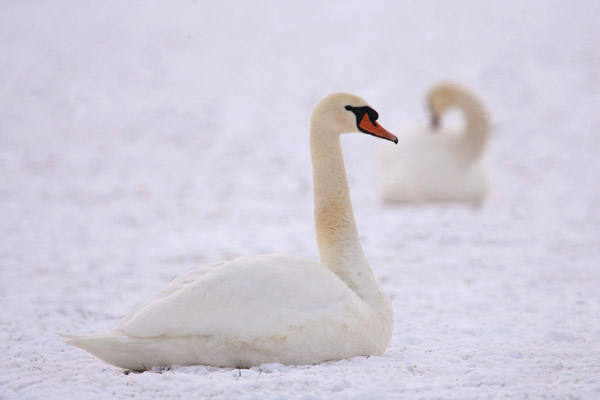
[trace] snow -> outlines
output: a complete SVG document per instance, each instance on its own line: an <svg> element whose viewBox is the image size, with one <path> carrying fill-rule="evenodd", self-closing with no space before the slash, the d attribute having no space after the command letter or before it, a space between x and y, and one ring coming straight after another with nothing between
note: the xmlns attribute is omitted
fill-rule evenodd
<svg viewBox="0 0 600 400"><path fill-rule="evenodd" d="M0 2L0 325L0 397L8 399L121 398L159 398L338 399L407 398L413 399L520 398L600 398L600 158L600 3L591 1L471 2L309 1L292 3L269 1L240 2L72 1ZM395 308L395 332L384 356L360 357L312 366L263 365L245 371L207 367L178 367L128 374L62 342L56 333L109 331L125 313L136 307L173 278L200 264L252 254L283 252L317 260L312 220L312 191L307 118L318 99L337 90L364 96L379 113L381 125L391 130L402 124L424 121L423 93L444 77L458 80L479 93L492 113L495 131L490 150L494 189L490 201L479 210L450 205L392 208L378 202L374 153L376 140L366 135L348 135L343 142L356 216L366 254Z"/></svg>

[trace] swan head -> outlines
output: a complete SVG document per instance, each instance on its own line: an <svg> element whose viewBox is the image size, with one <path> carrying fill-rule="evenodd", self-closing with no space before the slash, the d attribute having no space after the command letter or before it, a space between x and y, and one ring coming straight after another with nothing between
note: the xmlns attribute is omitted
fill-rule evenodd
<svg viewBox="0 0 600 400"><path fill-rule="evenodd" d="M466 89L455 83L449 82L445 82L437 85L430 90L426 99L427 106L430 112L430 120L432 128L438 128L440 124L441 115L448 109L456 104L456 99L461 96L466 92Z"/></svg>
<svg viewBox="0 0 600 400"><path fill-rule="evenodd" d="M398 140L396 136L384 129L377 121L379 115L365 100L357 96L346 93L334 93L322 99L313 109L311 117L311 125L316 126L338 135L344 133L360 132L388 140L397 144Z"/></svg>

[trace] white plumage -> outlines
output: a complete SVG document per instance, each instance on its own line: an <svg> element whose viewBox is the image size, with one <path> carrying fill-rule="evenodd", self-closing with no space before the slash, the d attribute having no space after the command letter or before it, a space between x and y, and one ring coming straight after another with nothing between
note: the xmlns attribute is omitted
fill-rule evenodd
<svg viewBox="0 0 600 400"><path fill-rule="evenodd" d="M427 97L427 103L431 113L431 126L408 126L397 129L398 147L380 146L378 150L378 159L380 190L382 199L389 203L463 202L479 206L485 199L490 187L485 155L490 130L488 113L474 94L465 88L453 83L443 83L433 88ZM439 126L439 121L443 113L452 107L456 107L463 112L465 123L463 129L455 129Z"/></svg>
<svg viewBox="0 0 600 400"><path fill-rule="evenodd" d="M311 120L311 146L315 192L315 225L322 264L283 254L258 255L200 267L182 275L158 293L147 303L121 320L112 331L104 334L80 335L63 335L66 343L79 347L116 366L134 370L143 370L155 366L204 364L217 366L248 367L264 363L309 364L361 355L378 355L384 352L392 335L393 319L391 304L375 278L363 254L354 220L339 138L341 133L357 131L359 127L371 134L395 141L395 137L379 126L365 101L353 95L338 93L325 98L315 106Z"/></svg>

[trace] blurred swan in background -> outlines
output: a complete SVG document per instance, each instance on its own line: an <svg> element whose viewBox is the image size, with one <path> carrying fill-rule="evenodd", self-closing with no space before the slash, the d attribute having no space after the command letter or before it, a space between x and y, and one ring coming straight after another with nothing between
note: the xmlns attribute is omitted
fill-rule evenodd
<svg viewBox="0 0 600 400"><path fill-rule="evenodd" d="M134 370L143 370L156 366L200 364L227 367L249 367L266 363L311 364L363 355L379 355L384 352L391 338L393 327L393 313L391 304L375 277L364 255L354 218L340 142L340 134L358 131L396 142L397 138L377 124L378 114L362 99L351 94L338 93L327 96L316 105L312 112L310 141L313 167L315 226L321 264L286 254L262 255L213 264L195 269L177 278L137 310L126 316L109 333L82 335L62 335L66 343L79 347L116 366Z"/></svg>
<svg viewBox="0 0 600 400"><path fill-rule="evenodd" d="M426 100L430 112L431 122L429 126L402 127L397 132L399 143L396 147L379 147L378 158L380 193L383 200L388 203L459 202L480 205L486 198L489 188L489 180L486 166L485 155L490 133L489 117L485 108L478 98L466 88L454 83L447 82L436 85L429 93ZM455 107L463 113L465 122L463 129L454 129L439 125L444 112Z"/></svg>

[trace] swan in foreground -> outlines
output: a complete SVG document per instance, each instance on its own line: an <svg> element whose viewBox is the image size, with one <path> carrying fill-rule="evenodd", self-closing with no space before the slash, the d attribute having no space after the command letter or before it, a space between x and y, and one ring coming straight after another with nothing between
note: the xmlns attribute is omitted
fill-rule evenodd
<svg viewBox="0 0 600 400"><path fill-rule="evenodd" d="M431 114L431 126L408 127L397 131L399 146L391 148L380 146L378 155L380 190L382 199L387 203L463 202L478 205L484 201L488 193L489 183L484 155L488 142L490 129L489 118L485 108L475 95L465 88L453 83L442 83L433 88L427 96L427 104ZM440 127L440 119L446 110L457 107L464 113L465 126L461 130Z"/></svg>
<svg viewBox="0 0 600 400"><path fill-rule="evenodd" d="M396 142L397 138L377 124L378 114L362 99L351 94L337 93L323 98L312 110L310 141L313 169L315 226L321 264L286 254L259 255L200 267L177 278L136 311L126 316L108 333L80 335L62 335L66 343L80 348L115 366L133 370L145 370L154 366L187 365L207 365L223 367L249 367L266 363L311 364L363 355L382 355L390 341L393 328L393 314L390 302L375 277L363 253L353 213L340 142L340 134L358 131Z"/></svg>

